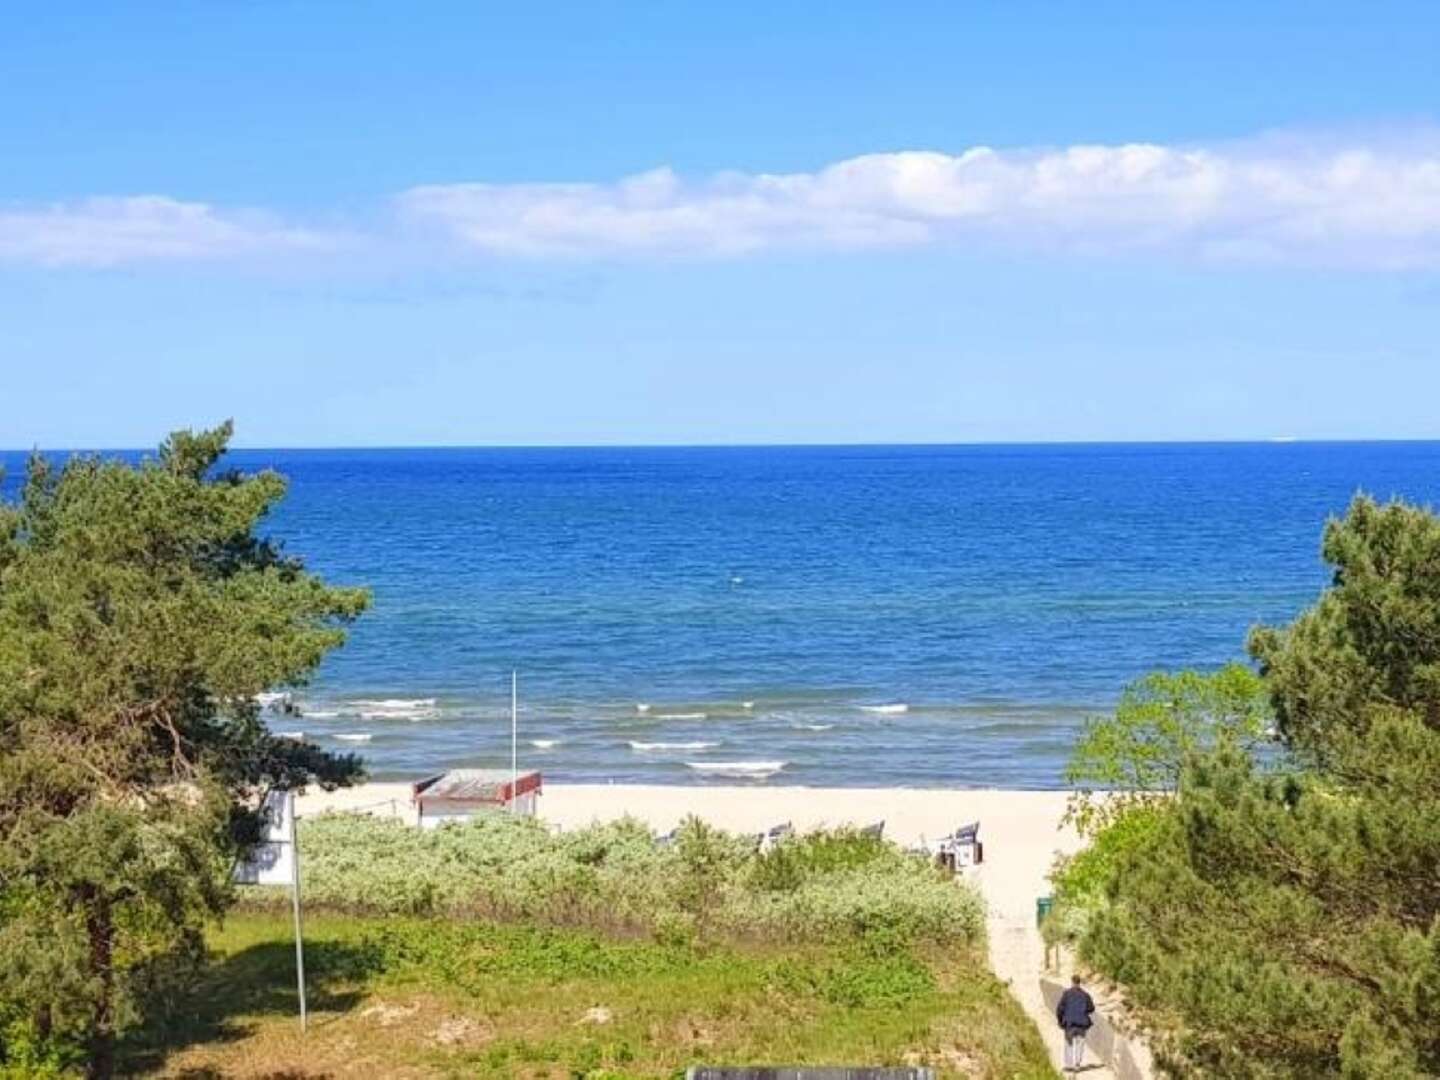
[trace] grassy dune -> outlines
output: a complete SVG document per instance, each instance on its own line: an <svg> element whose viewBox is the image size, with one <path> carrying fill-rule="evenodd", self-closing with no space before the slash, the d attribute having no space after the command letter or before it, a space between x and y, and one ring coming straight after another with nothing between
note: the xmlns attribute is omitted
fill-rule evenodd
<svg viewBox="0 0 1440 1080"><path fill-rule="evenodd" d="M793 838L761 854L752 841L690 821L665 845L632 820L555 833L535 822L498 817L428 832L365 817L331 815L306 822L300 835L308 910L306 935L313 1024L303 1039L297 1029L289 903L283 891L247 893L246 907L213 934L211 960L202 977L156 1012L124 1048L131 1070L187 1077L675 1077L692 1063L932 1064L952 1076L1051 1077L1041 1042L1022 1012L987 968L983 947L983 905L972 889L891 844L844 829Z"/></svg>
<svg viewBox="0 0 1440 1080"><path fill-rule="evenodd" d="M279 911L239 913L213 936L213 963L199 986L125 1045L126 1068L146 1075L291 1078L346 1077L676 1077L691 1063L930 1063L944 1076L1052 1078L1036 1032L973 949L907 948L671 943L589 931L431 918L361 917L333 914L310 918L306 926L311 1022L307 1036L298 1030L290 921Z"/></svg>

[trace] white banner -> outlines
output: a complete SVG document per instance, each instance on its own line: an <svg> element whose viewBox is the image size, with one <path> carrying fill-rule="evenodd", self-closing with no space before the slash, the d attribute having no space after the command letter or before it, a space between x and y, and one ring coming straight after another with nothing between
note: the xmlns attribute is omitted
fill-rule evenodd
<svg viewBox="0 0 1440 1080"><path fill-rule="evenodd" d="M261 809L263 820L261 841L252 851L249 858L237 864L233 879L240 884L277 885L292 885L294 878L294 845L295 831L294 802L292 794L286 791L272 791L265 799Z"/></svg>

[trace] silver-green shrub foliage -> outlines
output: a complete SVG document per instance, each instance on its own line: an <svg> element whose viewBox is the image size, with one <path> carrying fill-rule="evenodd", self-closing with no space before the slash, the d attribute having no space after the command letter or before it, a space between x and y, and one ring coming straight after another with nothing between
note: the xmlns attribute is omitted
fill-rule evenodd
<svg viewBox="0 0 1440 1080"><path fill-rule="evenodd" d="M796 838L767 854L755 854L752 843L691 820L683 825L673 845L657 846L646 826L630 819L554 834L536 820L496 814L423 832L393 820L357 815L327 815L302 823L300 835L306 904L372 913L474 915L649 931L669 938L713 930L738 936L799 941L829 941L877 934L932 941L980 940L983 935L984 907L974 889L893 846L841 831Z"/></svg>

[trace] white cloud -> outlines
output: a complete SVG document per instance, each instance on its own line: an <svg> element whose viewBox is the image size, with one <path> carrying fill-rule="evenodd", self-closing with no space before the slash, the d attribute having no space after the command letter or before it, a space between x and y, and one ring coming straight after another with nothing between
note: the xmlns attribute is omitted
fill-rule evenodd
<svg viewBox="0 0 1440 1080"><path fill-rule="evenodd" d="M468 248L493 255L535 257L680 256L723 257L784 250L864 250L949 244L1101 254L1147 252L1226 262L1271 262L1391 268L1440 266L1440 144L1428 134L1407 139L1338 144L1292 139L1193 148L1138 144L1034 150L972 149L958 155L921 151L872 154L845 160L811 173L778 174L725 173L690 182L663 168L611 183L444 184L415 187L397 197L405 219L436 226Z"/></svg>
<svg viewBox="0 0 1440 1080"><path fill-rule="evenodd" d="M45 206L0 207L0 261L45 266L106 267L144 262L216 260L331 250L363 242L373 265L415 265L438 256L433 238L487 256L538 259L691 257L724 259L766 252L834 252L941 247L1107 256L1139 253L1197 261L1387 269L1440 268L1440 131L1422 130L1397 135L1336 138L1293 136L1207 146L1136 144L998 150L980 146L958 154L923 151L879 153L843 160L813 172L782 174L727 172L687 179L664 167L610 183L460 183L417 186L399 194L400 228L377 225L345 232L290 224L262 211L226 209L162 196L98 197Z"/></svg>
<svg viewBox="0 0 1440 1080"><path fill-rule="evenodd" d="M97 197L36 208L0 209L0 261L56 266L106 267L142 261L226 259L279 250L312 250L330 246L331 239L321 232L283 225L267 214L255 211L221 211L205 203L184 202L161 196Z"/></svg>

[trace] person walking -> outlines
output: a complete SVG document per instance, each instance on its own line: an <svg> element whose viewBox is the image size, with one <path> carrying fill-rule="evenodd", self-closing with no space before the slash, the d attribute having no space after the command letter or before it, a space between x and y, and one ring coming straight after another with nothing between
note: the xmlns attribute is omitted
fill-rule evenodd
<svg viewBox="0 0 1440 1080"><path fill-rule="evenodd" d="M1077 1075L1082 1065L1086 1036L1093 1022L1092 1017L1095 1008L1093 999L1089 993L1083 989L1081 977L1076 973L1072 978L1072 986L1062 993L1056 1008L1057 1020L1065 1035L1064 1061L1066 1070L1073 1075Z"/></svg>

